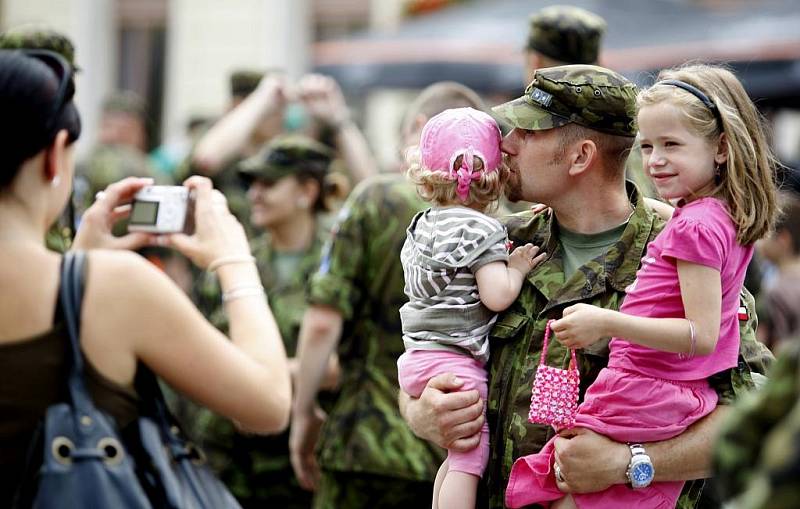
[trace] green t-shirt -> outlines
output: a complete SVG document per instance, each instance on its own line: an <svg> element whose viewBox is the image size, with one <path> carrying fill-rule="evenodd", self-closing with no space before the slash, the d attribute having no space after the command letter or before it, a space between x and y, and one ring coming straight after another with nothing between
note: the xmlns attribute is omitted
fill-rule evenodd
<svg viewBox="0 0 800 509"><path fill-rule="evenodd" d="M610 230L592 234L582 234L571 231L559 224L559 235L560 245L563 251L564 275L567 281L577 269L592 260L606 253L621 237L627 225L628 221Z"/></svg>

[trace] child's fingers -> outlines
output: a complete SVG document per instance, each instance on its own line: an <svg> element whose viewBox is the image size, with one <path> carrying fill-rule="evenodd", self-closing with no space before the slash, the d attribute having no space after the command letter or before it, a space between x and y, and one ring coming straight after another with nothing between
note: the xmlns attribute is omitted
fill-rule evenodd
<svg viewBox="0 0 800 509"><path fill-rule="evenodd" d="M569 315L573 313L578 309L577 305L573 305L568 307L564 309L562 313L562 317L568 316Z"/></svg>

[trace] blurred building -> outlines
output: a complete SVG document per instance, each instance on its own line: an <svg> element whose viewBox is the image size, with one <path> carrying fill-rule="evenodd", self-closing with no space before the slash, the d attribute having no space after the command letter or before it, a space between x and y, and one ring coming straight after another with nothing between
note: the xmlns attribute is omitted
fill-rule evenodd
<svg viewBox="0 0 800 509"><path fill-rule="evenodd" d="M113 90L133 90L146 99L150 121L150 147L184 132L187 119L195 115L218 115L228 103L228 76L232 70L240 68L281 68L294 78L309 70L313 29L310 0L90 0L0 0L0 30L26 23L43 23L69 35L74 40L79 68L77 102L84 119L85 133L81 140L95 140L100 107L104 97ZM82 143L78 150L86 151L86 144Z"/></svg>
<svg viewBox="0 0 800 509"><path fill-rule="evenodd" d="M600 63L620 71L642 84L649 83L657 69L696 59L729 63L743 80L751 95L776 123L776 145L785 161L800 160L800 30L800 3L796 0L579 0L264 0L0 0L0 29L28 22L44 22L74 37L80 71L77 100L85 121L87 140L94 140L101 99L113 89L131 89L148 100L150 147L182 137L189 117L212 117L222 112L228 101L228 73L237 68L283 68L292 79L312 69L338 79L381 162L396 157L395 137L404 108L418 90L443 78L460 81L483 93L490 103L518 93L523 81L522 58L530 13L556 3L573 3L603 16L609 24Z"/></svg>

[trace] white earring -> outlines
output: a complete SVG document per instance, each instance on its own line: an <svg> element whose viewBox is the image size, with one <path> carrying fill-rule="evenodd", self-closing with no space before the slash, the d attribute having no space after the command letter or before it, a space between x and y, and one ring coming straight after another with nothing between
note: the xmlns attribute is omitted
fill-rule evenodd
<svg viewBox="0 0 800 509"><path fill-rule="evenodd" d="M57 187L60 183L60 175L56 174L50 182L50 185L53 187Z"/></svg>

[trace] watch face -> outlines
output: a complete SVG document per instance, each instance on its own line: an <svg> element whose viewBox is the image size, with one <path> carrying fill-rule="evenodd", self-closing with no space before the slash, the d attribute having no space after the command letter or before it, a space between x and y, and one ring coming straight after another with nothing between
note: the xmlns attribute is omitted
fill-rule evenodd
<svg viewBox="0 0 800 509"><path fill-rule="evenodd" d="M633 466L631 470L631 481L634 486L645 486L649 484L654 475L654 470L652 465L646 462L642 462Z"/></svg>

